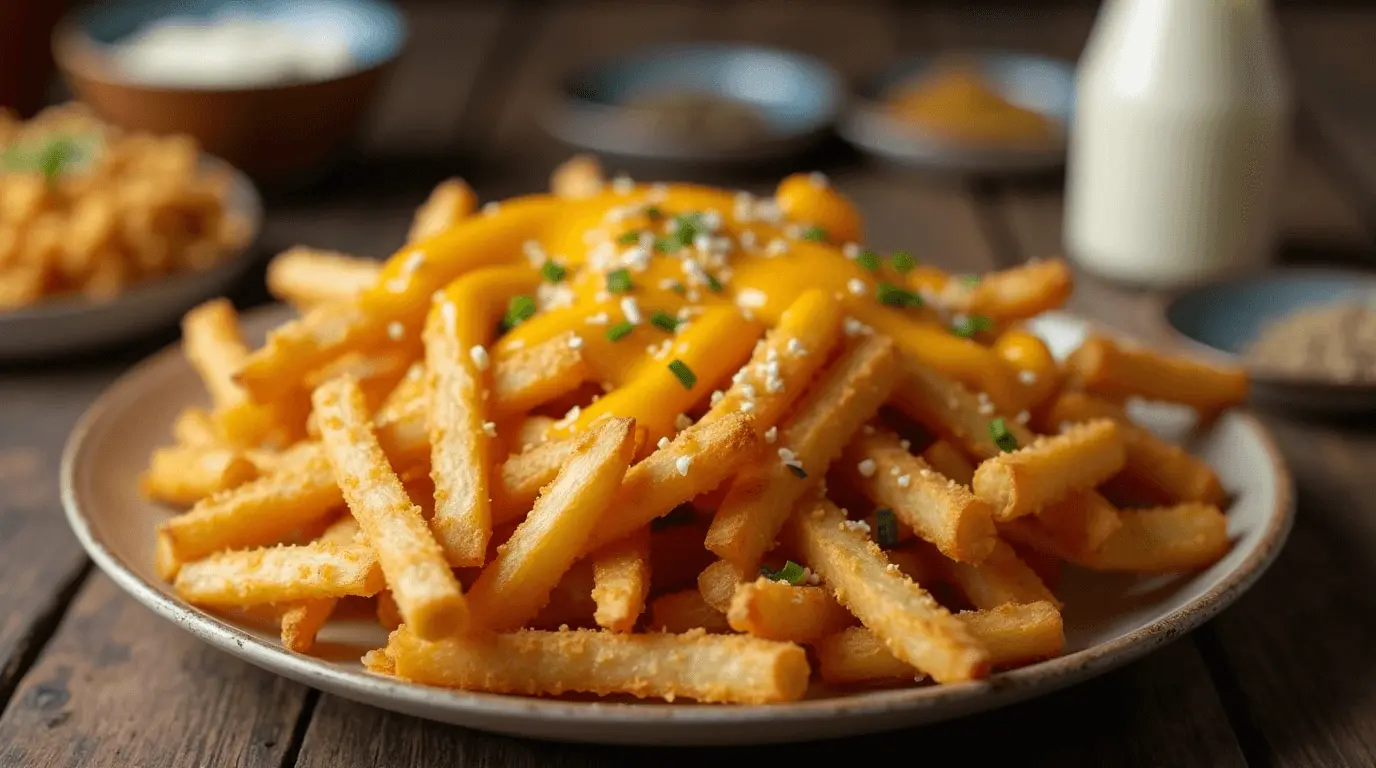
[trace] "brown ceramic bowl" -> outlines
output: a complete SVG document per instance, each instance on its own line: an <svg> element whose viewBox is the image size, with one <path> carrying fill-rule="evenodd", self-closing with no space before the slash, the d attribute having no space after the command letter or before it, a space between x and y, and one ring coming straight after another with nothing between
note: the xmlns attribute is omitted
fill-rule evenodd
<svg viewBox="0 0 1376 768"><path fill-rule="evenodd" d="M278 188L300 186L320 176L353 140L382 81L405 46L405 20L391 5L375 0L298 0L254 5L272 14L295 15L307 9L314 25L322 18L348 38L357 65L336 78L287 84L240 88L163 86L138 82L121 71L110 46L150 22L172 16L208 16L225 3L212 0L184 3L156 0L120 0L91 7L64 18L53 34L53 48L58 67L78 98L90 105L101 118L125 128L163 134L190 134L209 152L240 168L261 185Z"/></svg>

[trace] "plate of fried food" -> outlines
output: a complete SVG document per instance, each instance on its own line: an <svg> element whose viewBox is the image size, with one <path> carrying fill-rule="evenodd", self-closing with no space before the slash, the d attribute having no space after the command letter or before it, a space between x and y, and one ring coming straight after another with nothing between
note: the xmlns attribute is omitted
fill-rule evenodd
<svg viewBox="0 0 1376 768"><path fill-rule="evenodd" d="M79 352L140 336L172 323L195 303L225 291L250 265L245 252L255 237L261 217L261 202L251 183L231 166L202 154L192 139L123 132L98 121L79 103L54 107L25 122L0 113L0 360Z"/></svg>
<svg viewBox="0 0 1376 768"><path fill-rule="evenodd" d="M1179 637L1235 600L1274 559L1291 525L1293 492L1283 463L1262 425L1234 407L1248 390L1245 373L1158 354L1055 311L1073 289L1067 265L1051 259L981 276L950 275L907 254L866 249L860 213L819 174L792 175L769 197L683 184L606 183L586 159L556 172L551 191L482 206L459 181L443 184L418 217L412 239L384 264L299 249L273 263L272 290L289 304L238 317L226 302L210 301L185 316L182 346L153 356L112 386L77 425L63 458L62 495L71 526L98 565L134 597L204 641L262 667L329 692L400 712L502 733L570 741L697 745L807 740L890 729L950 718L1037 696L1112 669Z"/></svg>

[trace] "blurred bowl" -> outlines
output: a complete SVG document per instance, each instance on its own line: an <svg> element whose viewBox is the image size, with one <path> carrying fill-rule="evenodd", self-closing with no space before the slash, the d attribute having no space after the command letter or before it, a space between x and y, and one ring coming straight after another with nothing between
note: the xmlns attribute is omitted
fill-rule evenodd
<svg viewBox="0 0 1376 768"><path fill-rule="evenodd" d="M812 147L822 139L838 115L845 97L840 77L824 63L809 56L769 47L718 43L665 46L613 60L571 77L562 85L542 120L547 131L562 142L612 157L686 164L740 164L774 161ZM693 94L747 107L759 121L759 137L736 145L714 146L674 132L654 130L633 106L637 100L665 94Z"/></svg>
<svg viewBox="0 0 1376 768"><path fill-rule="evenodd" d="M79 11L65 18L54 33L53 44L58 67L78 97L92 107L101 118L122 127L162 134L190 134L209 152L238 167L263 184L284 187L307 183L325 172L355 136L386 72L403 50L407 34L405 21L393 5L377 0L257 0L247 4L230 0L114 0ZM171 18L206 19L226 10L316 28L328 27L346 39L354 65L333 78L254 87L176 87L139 82L120 70L111 47L150 23Z"/></svg>
<svg viewBox="0 0 1376 768"><path fill-rule="evenodd" d="M960 59L970 62L982 78L1007 101L1044 116L1060 126L1059 138L1041 147L1004 147L963 142L922 129L890 114L884 97L897 85L921 78L949 57L936 55L918 56L906 59L872 80L862 89L838 128L843 138L861 150L900 165L931 171L989 174L1023 173L1055 170L1064 164L1066 149L1065 138L1072 118L1075 87L1074 64L1040 56L995 52L962 53Z"/></svg>
<svg viewBox="0 0 1376 768"><path fill-rule="evenodd" d="M226 207L248 222L248 236L241 251L226 255L220 262L203 271L177 273L140 282L110 300L97 301L80 297L55 297L14 311L0 311L0 361L32 360L89 351L146 336L174 324L188 310L203 300L223 294L233 286L253 263L253 244L260 230L263 212L260 196L248 178L214 157L204 157L200 163L206 170L227 174L231 180Z"/></svg>
<svg viewBox="0 0 1376 768"><path fill-rule="evenodd" d="M1246 351L1267 325L1305 307L1352 300L1371 301L1376 298L1376 277L1369 273L1342 270L1294 269L1209 283L1182 292L1167 303L1164 313L1167 325L1185 344L1205 356L1248 368L1252 381L1252 403L1265 407L1328 415L1376 412L1376 384L1335 382L1318 376L1285 375L1250 365L1245 358Z"/></svg>

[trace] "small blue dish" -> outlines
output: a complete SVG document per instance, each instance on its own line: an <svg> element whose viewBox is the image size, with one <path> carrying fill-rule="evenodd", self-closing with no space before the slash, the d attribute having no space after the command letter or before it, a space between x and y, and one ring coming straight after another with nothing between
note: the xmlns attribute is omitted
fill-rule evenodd
<svg viewBox="0 0 1376 768"><path fill-rule="evenodd" d="M808 148L821 140L838 115L845 98L841 79L829 66L810 56L768 47L722 43L700 43L662 47L610 61L566 80L543 119L545 130L564 143L614 157L687 163L734 163L775 160ZM749 106L762 122L760 137L746 143L724 147L709 146L665 133L647 130L629 105L638 98L670 92L693 92Z"/></svg>
<svg viewBox="0 0 1376 768"><path fill-rule="evenodd" d="M1376 301L1376 274L1338 270L1296 269L1215 282L1188 289L1166 303L1165 318L1170 329L1200 354L1247 367L1252 379L1252 402L1268 407L1327 414L1376 412L1376 384L1336 382L1316 376L1284 375L1248 364L1243 355L1266 326L1302 308L1345 301Z"/></svg>
<svg viewBox="0 0 1376 768"><path fill-rule="evenodd" d="M951 60L949 55L923 55L907 58L868 83L838 127L843 138L858 148L900 165L933 171L991 174L1048 171L1062 167L1066 152L1065 139L1073 117L1075 94L1075 70L1072 62L1031 55L1001 52L962 53L959 59L970 62L984 79L1008 101L1048 117L1060 127L1059 139L1039 147L993 147L962 143L924 131L889 114L883 99L895 86L917 80L943 62Z"/></svg>

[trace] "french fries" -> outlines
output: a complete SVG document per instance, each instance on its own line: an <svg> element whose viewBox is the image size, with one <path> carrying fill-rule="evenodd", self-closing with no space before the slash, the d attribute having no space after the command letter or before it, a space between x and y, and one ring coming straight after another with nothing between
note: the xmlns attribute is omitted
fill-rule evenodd
<svg viewBox="0 0 1376 768"><path fill-rule="evenodd" d="M963 682L1061 653L1066 639L1055 589L1062 564L1137 575L1206 569L1230 550L1219 479L1207 466L1130 422L1120 403L1130 396L1186 401L1210 417L1245 394L1245 378L1093 339L1062 368L1046 344L1018 321L1065 302L1073 281L1064 261L1035 262L977 279L862 248L859 211L820 176L793 174L767 199L689 184L648 185L604 177L594 158L579 157L551 176L551 193L490 204L475 213L476 195L458 179L442 183L415 216L409 242L383 264L297 248L272 261L269 287L304 313L248 351L228 302L208 302L186 316L184 352L204 381L211 405L185 407L172 427L173 444L152 455L142 484L148 498L191 508L159 525L152 564L182 599L231 619L271 622L288 651L320 654L342 598L370 598L389 642L363 655L366 670L418 683L524 696L584 693L750 704L798 701L810 688L809 652L824 683ZM11 281L5 289L23 295L40 276Z"/></svg>

